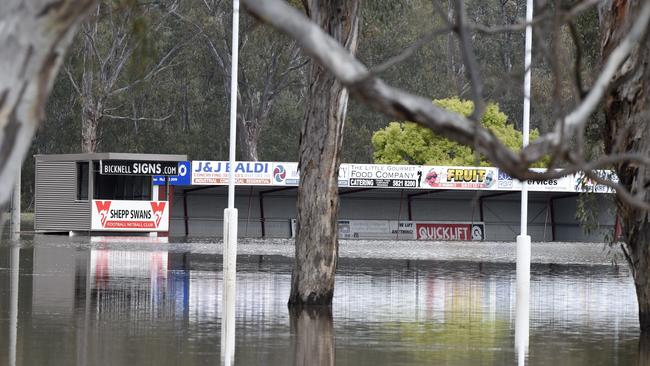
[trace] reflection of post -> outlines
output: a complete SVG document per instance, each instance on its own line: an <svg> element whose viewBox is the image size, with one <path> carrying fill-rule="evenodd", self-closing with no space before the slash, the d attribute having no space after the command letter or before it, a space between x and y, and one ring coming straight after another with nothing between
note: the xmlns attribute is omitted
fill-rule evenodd
<svg viewBox="0 0 650 366"><path fill-rule="evenodd" d="M17 331L18 317L19 272L19 265L20 255L18 247L15 246L11 248L10 267L10 284L11 288L10 297L10 307L9 344L10 348L9 353L9 366L16 366Z"/></svg>
<svg viewBox="0 0 650 366"><path fill-rule="evenodd" d="M517 288L516 303L515 330L515 348L518 360L518 365L522 366L525 365L526 355L528 351L529 335L529 283L526 283L523 287L518 280Z"/></svg>
<svg viewBox="0 0 650 366"><path fill-rule="evenodd" d="M224 224L223 284L222 303L221 345L221 357L222 365L230 365L234 364L235 341L235 312L236 284L237 222L238 218L237 209L225 209Z"/></svg>
<svg viewBox="0 0 650 366"><path fill-rule="evenodd" d="M289 309L290 315L290 325L292 336L294 342L294 365L297 366L309 365L322 366L335 364L335 351L333 321L332 316L331 307L327 306L306 306L304 307L292 307Z"/></svg>

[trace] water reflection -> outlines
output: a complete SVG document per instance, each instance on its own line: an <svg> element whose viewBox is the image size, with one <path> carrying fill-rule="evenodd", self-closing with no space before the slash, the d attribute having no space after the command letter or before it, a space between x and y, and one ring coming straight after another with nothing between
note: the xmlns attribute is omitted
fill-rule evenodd
<svg viewBox="0 0 650 366"><path fill-rule="evenodd" d="M10 250L10 300L9 323L9 341L8 364L11 366L16 366L16 353L17 337L18 303L19 281L19 270L20 252L18 247L12 247Z"/></svg>
<svg viewBox="0 0 650 366"><path fill-rule="evenodd" d="M241 365L323 364L328 365L512 364L517 357L514 345L517 338L514 265L449 262L341 259L333 309L288 311L286 305L290 289L291 258L242 255L238 264L235 323L237 334L234 360ZM221 259L218 255L175 250L174 246L152 246L151 250L124 250L96 243L92 247L70 246L0 247L0 320L2 361L12 365L70 364L87 365L151 364L160 365L220 364L222 292ZM638 339L634 288L627 271L605 266L533 266L530 306L530 334L528 364L582 365L645 364L648 347Z"/></svg>
<svg viewBox="0 0 650 366"><path fill-rule="evenodd" d="M331 366L335 364L335 353L334 330L331 306L305 306L303 307L293 307L289 308L290 318L290 326L292 338L294 359L293 366L304 366L308 365L321 366Z"/></svg>
<svg viewBox="0 0 650 366"><path fill-rule="evenodd" d="M650 334L642 334L639 338L638 360L637 365L640 366L650 366Z"/></svg>

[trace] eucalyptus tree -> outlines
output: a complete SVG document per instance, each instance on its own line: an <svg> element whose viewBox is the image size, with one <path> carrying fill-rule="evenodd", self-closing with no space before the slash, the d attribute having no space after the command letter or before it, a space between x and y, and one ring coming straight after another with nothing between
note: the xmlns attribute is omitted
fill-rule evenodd
<svg viewBox="0 0 650 366"><path fill-rule="evenodd" d="M313 62L309 65L307 101L301 137L299 163L300 175L297 203L297 230L295 244L295 255L289 304L297 306L304 305L331 305L334 289L335 274L338 258L337 214L339 205L338 188L338 175L340 160L340 153L347 110L348 92L343 84L321 64ZM356 52L359 28L359 18L360 0L309 0L304 2L306 13L313 22L329 36L328 40L335 43L352 55Z"/></svg>
<svg viewBox="0 0 650 366"><path fill-rule="evenodd" d="M259 148L261 133L268 126L270 114L280 94L290 88L301 88L303 76L300 72L306 61L295 41L276 33L268 32L263 28L257 26L255 20L243 13L241 22L240 43L237 125L238 131L238 146L241 152L240 159L254 161L259 160ZM231 30L232 8L231 3L220 0L208 0L204 1L190 1L173 13L188 24L190 31L195 32L201 37L212 58L213 65L221 75L219 83L223 94L228 95L230 91L231 51Z"/></svg>
<svg viewBox="0 0 650 366"><path fill-rule="evenodd" d="M177 4L173 2L168 3L129 4L125 2L101 1L94 6L89 17L84 21L72 47L71 54L64 66L65 71L74 90L78 97L81 108L81 150L85 152L96 152L101 139L101 123L106 120L152 121L162 121L170 118L171 114L144 116L135 114L135 98L121 98L138 85L151 80L171 66L171 61L183 42L167 46L160 56L154 58L151 38L144 31L160 36L167 17Z"/></svg>
<svg viewBox="0 0 650 366"><path fill-rule="evenodd" d="M580 91L573 106L557 90L553 95L563 108L558 108L553 129L517 152L510 149L486 128L478 123L485 110L481 76L478 68L470 34L471 26L460 14L451 30L457 34L475 109L469 117L447 111L431 103L430 99L415 95L388 85L318 26L298 12L279 0L243 0L247 9L261 19L296 39L310 56L331 73L349 90L351 95L362 101L370 107L396 119L412 121L430 128L436 133L472 147L513 177L521 179L535 179L555 177L581 171L591 180L615 189L624 224L625 248L635 281L639 304L639 319L642 332L650 330L650 223L648 213L650 206L650 157L650 134L647 127L647 119L650 101L646 90L650 90L650 40L647 36L647 28L650 21L650 1L606 1L600 4L603 56L601 69L594 73L593 81L588 89L576 82L575 88ZM585 152L585 133L593 115L605 97L608 154L590 161ZM585 1L566 9L554 9L537 16L536 23L548 18L554 24L563 24L595 5L595 1ZM550 168L562 164L565 168L539 173L529 170L532 164L542 159L547 155L551 155ZM601 176L594 170L616 166L620 181ZM581 82L582 64L579 57L568 69L577 76L573 79ZM323 226L321 237L315 240L327 238L331 233L330 226ZM551 77L559 79L563 76L557 69ZM459 1L458 12L464 12L463 2ZM310 273L319 274L319 268L310 268Z"/></svg>
<svg viewBox="0 0 650 366"><path fill-rule="evenodd" d="M630 42L628 33L642 32L640 20L650 16L650 1L614 1L603 4L601 9L602 43L602 54L609 59L620 57L624 60L622 67L618 68L612 77L612 86L608 91L605 106L606 120L605 139L607 155L623 157L642 155L643 159L614 159L614 166L621 183L621 188L629 193L629 197L618 195L617 200L625 237L625 246L622 246L633 274L639 306L639 323L642 331L650 331L650 219L647 206L650 201L650 172L648 158L650 151L650 131L648 127L650 119L650 38L645 33L640 44L634 44L626 57L620 56L620 47ZM636 200L643 204L633 205L629 199Z"/></svg>

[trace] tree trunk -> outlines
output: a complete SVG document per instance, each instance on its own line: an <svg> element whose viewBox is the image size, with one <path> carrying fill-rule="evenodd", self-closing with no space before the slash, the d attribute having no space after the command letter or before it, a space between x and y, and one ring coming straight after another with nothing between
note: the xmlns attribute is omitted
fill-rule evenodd
<svg viewBox="0 0 650 366"><path fill-rule="evenodd" d="M0 202L6 202L12 190L17 171L29 147L36 129L43 119L46 100L67 48L81 19L95 1L89 0L1 0L0 5L0 75Z"/></svg>
<svg viewBox="0 0 650 366"><path fill-rule="evenodd" d="M255 119L248 121L242 121L242 118L237 118L238 127L240 139L239 140L239 144L241 151L241 160L246 161L259 161L258 148L260 123L259 121Z"/></svg>
<svg viewBox="0 0 650 366"><path fill-rule="evenodd" d="M455 95L460 97L462 93L462 76L457 67L456 52L455 39L454 32L448 32L447 37L447 75L451 87L455 88ZM448 6L447 19L452 25L455 21L455 9L454 0L448 0ZM434 52L438 52L438 46L434 44ZM433 0L435 6L436 0Z"/></svg>
<svg viewBox="0 0 650 366"><path fill-rule="evenodd" d="M99 119L97 115L94 111L88 111L84 108L82 115L81 148L84 153L91 153L97 151L98 141L98 137L97 135L98 131Z"/></svg>
<svg viewBox="0 0 650 366"><path fill-rule="evenodd" d="M650 38L646 37L640 46L634 49L613 82L614 86L607 96L605 109L606 123L605 139L607 153L634 152L648 154L650 150L650 131L647 124L648 111L650 107L650 69L647 65L650 61ZM632 207L619 199L618 204L622 222L628 261L633 274L639 308L639 319L641 331L647 334L650 330L650 225L648 212ZM602 53L604 61L628 32L642 2L618 0L605 2L600 9L602 37ZM627 163L619 163L614 167L622 185L634 194L640 193L646 202L650 197L650 190L646 187L639 187L636 182L643 178L647 181L650 177L650 170Z"/></svg>
<svg viewBox="0 0 650 366"><path fill-rule="evenodd" d="M299 164L300 172L297 207L298 215L295 248L295 261L292 276L292 283L289 305L314 305L331 304L334 290L334 278L338 256L337 217L339 203L338 192L338 172L343 131L347 108L348 92L334 76L313 61L310 66L307 108L301 138ZM354 54L357 45L359 0L310 0L306 2L309 17Z"/></svg>
<svg viewBox="0 0 650 366"><path fill-rule="evenodd" d="M294 366L333 366L335 363L335 351L334 332L331 306L321 306L299 307L290 308L290 329L294 342Z"/></svg>

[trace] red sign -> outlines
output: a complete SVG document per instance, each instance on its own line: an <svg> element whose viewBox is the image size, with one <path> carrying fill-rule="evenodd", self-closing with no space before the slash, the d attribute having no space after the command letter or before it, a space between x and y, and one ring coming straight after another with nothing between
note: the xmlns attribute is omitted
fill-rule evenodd
<svg viewBox="0 0 650 366"><path fill-rule="evenodd" d="M461 223L416 223L416 240L439 240L443 241L456 240L460 241L483 240L483 224Z"/></svg>

